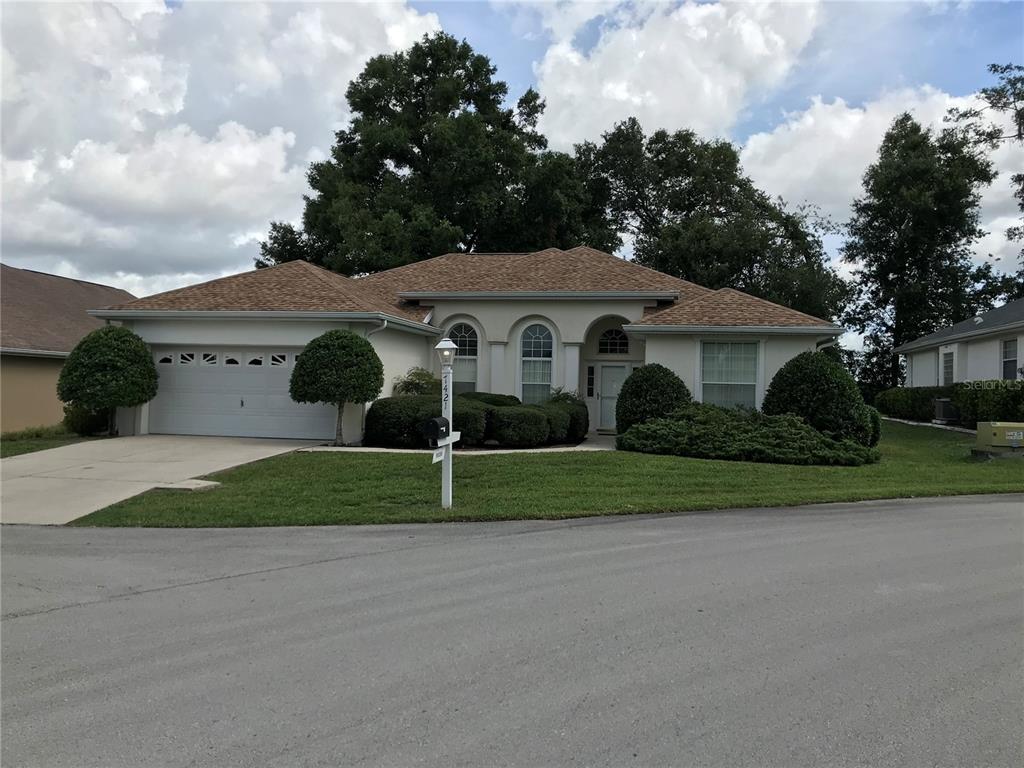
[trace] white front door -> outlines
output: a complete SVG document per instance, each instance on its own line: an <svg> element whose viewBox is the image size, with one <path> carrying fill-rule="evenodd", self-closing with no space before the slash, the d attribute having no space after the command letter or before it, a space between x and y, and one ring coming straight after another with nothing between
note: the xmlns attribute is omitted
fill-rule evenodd
<svg viewBox="0 0 1024 768"><path fill-rule="evenodd" d="M605 430L616 430L616 404L620 389L628 374L628 366L624 364L600 364L599 396L600 404L600 413L599 428Z"/></svg>

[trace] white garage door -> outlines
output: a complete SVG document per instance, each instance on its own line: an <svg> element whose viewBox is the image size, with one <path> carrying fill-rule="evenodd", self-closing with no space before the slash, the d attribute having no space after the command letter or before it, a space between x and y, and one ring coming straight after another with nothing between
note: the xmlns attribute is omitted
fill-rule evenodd
<svg viewBox="0 0 1024 768"><path fill-rule="evenodd" d="M170 434L329 439L334 437L337 411L334 406L294 403L288 393L290 375L299 349L238 349L207 347L158 347L153 348L159 376L158 394L149 407L149 432L156 434Z"/></svg>

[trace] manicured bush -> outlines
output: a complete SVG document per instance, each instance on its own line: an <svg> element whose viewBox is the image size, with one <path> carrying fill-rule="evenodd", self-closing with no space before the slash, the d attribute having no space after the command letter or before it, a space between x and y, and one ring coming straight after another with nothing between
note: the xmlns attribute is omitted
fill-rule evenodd
<svg viewBox="0 0 1024 768"><path fill-rule="evenodd" d="M343 408L346 403L367 403L379 395L384 383L382 363L372 345L367 339L347 330L330 330L311 340L297 357L290 379L289 391L292 399L300 403L325 403L335 405L338 409L335 445L343 444L342 424Z"/></svg>
<svg viewBox="0 0 1024 768"><path fill-rule="evenodd" d="M549 424L548 417L540 408L524 406L496 407L493 413L493 435L500 445L509 447L524 448L544 445L549 439Z"/></svg>
<svg viewBox="0 0 1024 768"><path fill-rule="evenodd" d="M451 430L461 432L459 445L468 447L481 444L486 438L488 406L473 400L466 400L458 396L454 401L453 408ZM420 435L420 444L426 446L426 439L423 432L426 422L431 419L441 416L441 405L439 401L431 397L431 402L422 406L416 415L416 428Z"/></svg>
<svg viewBox="0 0 1024 768"><path fill-rule="evenodd" d="M501 407L522 405L522 402L516 397L512 395L490 393L486 392L466 392L458 395L459 398L473 399L489 405Z"/></svg>
<svg viewBox="0 0 1024 768"><path fill-rule="evenodd" d="M632 372L625 380L620 390L616 406L616 424L618 432L623 433L633 425L655 417L664 417L676 409L692 401L691 395L686 386L678 376L667 368L657 363L651 363L643 366Z"/></svg>
<svg viewBox="0 0 1024 768"><path fill-rule="evenodd" d="M110 435L115 431L114 413L117 407L133 407L150 401L157 394L158 376L150 348L140 337L126 327L109 325L89 333L75 347L67 358L58 378L57 395L62 402L90 412L104 414Z"/></svg>
<svg viewBox="0 0 1024 768"><path fill-rule="evenodd" d="M876 395L874 405L883 414L890 417L913 421L930 422L934 417L935 408L934 403L935 398L951 398L954 392L954 386L944 386L940 387L900 387L884 390Z"/></svg>
<svg viewBox="0 0 1024 768"><path fill-rule="evenodd" d="M954 384L951 399L959 413L960 423L969 428L975 428L978 421L1008 421L1019 422L1024 421L1024 380L985 380Z"/></svg>
<svg viewBox="0 0 1024 768"><path fill-rule="evenodd" d="M83 436L91 436L108 429L108 414L104 412L98 412L73 404L64 404L64 410L63 427L68 431Z"/></svg>
<svg viewBox="0 0 1024 768"><path fill-rule="evenodd" d="M739 409L724 409L709 405L691 404L675 412L669 418L658 418L636 425L617 437L617 447L622 450L700 458L805 465L832 465L855 466L878 461L879 452L851 440L834 440L805 423L801 418L790 414L769 416L761 413Z"/></svg>
<svg viewBox="0 0 1024 768"><path fill-rule="evenodd" d="M810 425L833 439L853 439L864 445L869 443L871 430L870 417L865 408L863 398L854 379L843 366L822 352L804 352L791 359L779 369L768 386L762 405L762 412L767 415L793 414L802 418Z"/></svg>
<svg viewBox="0 0 1024 768"><path fill-rule="evenodd" d="M404 376L396 378L393 383L392 394L396 396L431 395L439 398L441 393L441 381L428 370L421 367L411 367Z"/></svg>
<svg viewBox="0 0 1024 768"><path fill-rule="evenodd" d="M526 406L539 410L544 413L548 421L548 433L547 442L553 444L567 443L570 424L570 415L568 409L556 404L548 403L543 405Z"/></svg>
<svg viewBox="0 0 1024 768"><path fill-rule="evenodd" d="M881 434L881 420L879 412L876 408L869 406L865 406L870 424L870 436L867 445L873 447L877 445L880 440Z"/></svg>
<svg viewBox="0 0 1024 768"><path fill-rule="evenodd" d="M570 420L566 440L572 443L577 443L585 439L589 431L589 411L585 402L578 394L571 392L557 391L548 401L549 405L563 408L568 412Z"/></svg>
<svg viewBox="0 0 1024 768"><path fill-rule="evenodd" d="M425 443L419 418L420 413L435 399L430 396L402 396L379 399L373 402L367 412L365 418L363 443L371 446L405 448L423 447ZM437 403L438 411L441 405Z"/></svg>

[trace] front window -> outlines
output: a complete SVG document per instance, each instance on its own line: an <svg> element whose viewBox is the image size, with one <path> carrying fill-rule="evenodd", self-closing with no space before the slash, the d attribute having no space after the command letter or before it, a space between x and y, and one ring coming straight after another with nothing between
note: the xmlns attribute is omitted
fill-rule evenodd
<svg viewBox="0 0 1024 768"><path fill-rule="evenodd" d="M478 351L478 336L476 330L471 326L465 323L459 323L452 327L448 335L450 339L457 346L453 368L453 386L454 394L476 391L477 385Z"/></svg>
<svg viewBox="0 0 1024 768"><path fill-rule="evenodd" d="M629 341L625 332L618 328L614 328L605 331L600 337L598 343L598 354L629 354Z"/></svg>
<svg viewBox="0 0 1024 768"><path fill-rule="evenodd" d="M1017 339L1009 339L1001 341L1002 375L1003 380L1015 380L1017 377L1017 366L1018 368Z"/></svg>
<svg viewBox="0 0 1024 768"><path fill-rule="evenodd" d="M954 352L945 352L942 356L943 385L947 386L953 384L954 380Z"/></svg>
<svg viewBox="0 0 1024 768"><path fill-rule="evenodd" d="M702 342L702 402L725 407L744 407L754 410L756 403L756 391L758 356L758 344L754 342Z"/></svg>
<svg viewBox="0 0 1024 768"><path fill-rule="evenodd" d="M551 333L544 325L534 324L523 330L521 345L522 379L522 401L527 404L539 404L547 401L551 393L553 346L553 338Z"/></svg>

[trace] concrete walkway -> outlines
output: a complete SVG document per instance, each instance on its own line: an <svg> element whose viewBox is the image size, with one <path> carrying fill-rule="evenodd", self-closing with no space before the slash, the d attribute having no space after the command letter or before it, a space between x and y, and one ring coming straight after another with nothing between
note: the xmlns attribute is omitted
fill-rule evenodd
<svg viewBox="0 0 1024 768"><path fill-rule="evenodd" d="M311 441L272 439L147 435L85 442L7 458L0 462L0 523L60 525L150 489L162 486L195 487L189 479L312 445Z"/></svg>
<svg viewBox="0 0 1024 768"><path fill-rule="evenodd" d="M584 442L574 445L549 446L533 448L511 449L489 448L485 447L462 450L456 448L455 455L459 457L484 456L508 454L577 452L608 451L615 450L615 436L604 434L590 434ZM376 447L350 446L329 446L322 445L300 449L304 452L394 453L425 454L427 449L403 449Z"/></svg>

